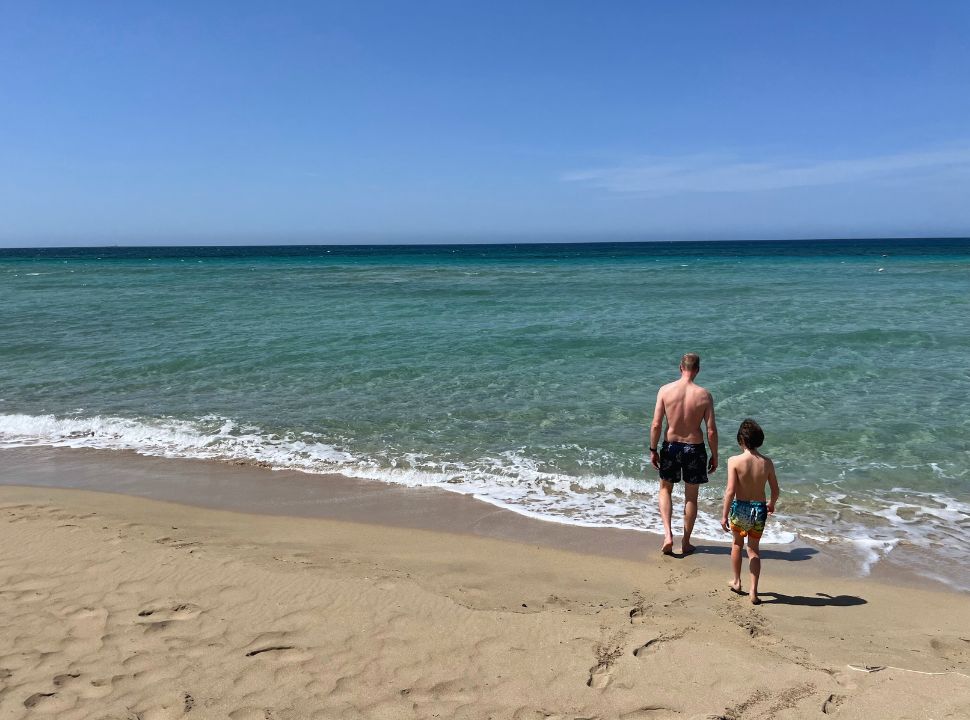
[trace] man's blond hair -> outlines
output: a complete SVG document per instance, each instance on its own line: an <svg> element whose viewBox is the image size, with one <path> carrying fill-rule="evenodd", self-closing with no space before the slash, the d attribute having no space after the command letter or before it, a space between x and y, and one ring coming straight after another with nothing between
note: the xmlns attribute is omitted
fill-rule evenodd
<svg viewBox="0 0 970 720"><path fill-rule="evenodd" d="M689 372L697 372L700 368L700 356L696 353L687 353L681 359L680 368Z"/></svg>

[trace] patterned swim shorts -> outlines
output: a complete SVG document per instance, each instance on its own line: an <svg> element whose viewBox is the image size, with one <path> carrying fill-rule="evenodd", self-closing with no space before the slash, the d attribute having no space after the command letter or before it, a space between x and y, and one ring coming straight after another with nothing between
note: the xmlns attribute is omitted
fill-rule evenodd
<svg viewBox="0 0 970 720"><path fill-rule="evenodd" d="M734 499L730 507L729 520L731 528L743 537L748 536L760 539L764 531L768 513L766 501L749 501Z"/></svg>
<svg viewBox="0 0 970 720"><path fill-rule="evenodd" d="M703 443L695 444L676 442L664 442L660 449L660 468L659 475L662 480L674 483L682 481L689 484L700 484L708 482L707 469L708 458L706 448Z"/></svg>

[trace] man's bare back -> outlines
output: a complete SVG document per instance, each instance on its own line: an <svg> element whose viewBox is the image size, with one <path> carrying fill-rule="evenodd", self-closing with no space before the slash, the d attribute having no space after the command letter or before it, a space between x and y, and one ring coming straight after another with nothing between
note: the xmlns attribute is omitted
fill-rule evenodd
<svg viewBox="0 0 970 720"><path fill-rule="evenodd" d="M685 378L663 385L658 393L658 404L662 403L667 422L666 440L670 441L696 444L704 442L701 424L713 411L713 402L711 394L704 388Z"/></svg>

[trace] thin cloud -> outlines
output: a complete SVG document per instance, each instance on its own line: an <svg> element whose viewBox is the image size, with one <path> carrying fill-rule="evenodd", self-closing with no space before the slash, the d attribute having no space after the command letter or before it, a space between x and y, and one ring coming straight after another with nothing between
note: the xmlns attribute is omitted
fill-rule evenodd
<svg viewBox="0 0 970 720"><path fill-rule="evenodd" d="M692 193L752 192L792 188L826 186L906 177L907 175L970 170L970 147L946 150L901 153L853 159L796 164L773 161L756 161L713 155L692 155L676 157L650 157L625 165L569 172L562 176L562 181L580 183L614 192L657 196Z"/></svg>

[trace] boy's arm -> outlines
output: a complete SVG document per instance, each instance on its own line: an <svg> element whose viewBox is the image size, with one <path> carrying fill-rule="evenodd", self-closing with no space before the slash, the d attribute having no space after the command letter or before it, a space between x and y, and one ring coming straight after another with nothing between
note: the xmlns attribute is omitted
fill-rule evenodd
<svg viewBox="0 0 970 720"><path fill-rule="evenodd" d="M656 469L660 470L660 463L659 454L657 450L660 439L665 412L662 391L658 393L653 419L650 430L650 442L649 446L651 463Z"/></svg>
<svg viewBox="0 0 970 720"><path fill-rule="evenodd" d="M774 513L776 504L780 494L780 490L773 463L770 459L768 462L768 481L771 492L771 497L767 507L769 514Z"/></svg>
<svg viewBox="0 0 970 720"><path fill-rule="evenodd" d="M727 470L727 484L723 500L721 524L723 530L730 532L728 524L728 517L731 503L735 495L735 489L737 481L737 470L729 458Z"/></svg>

